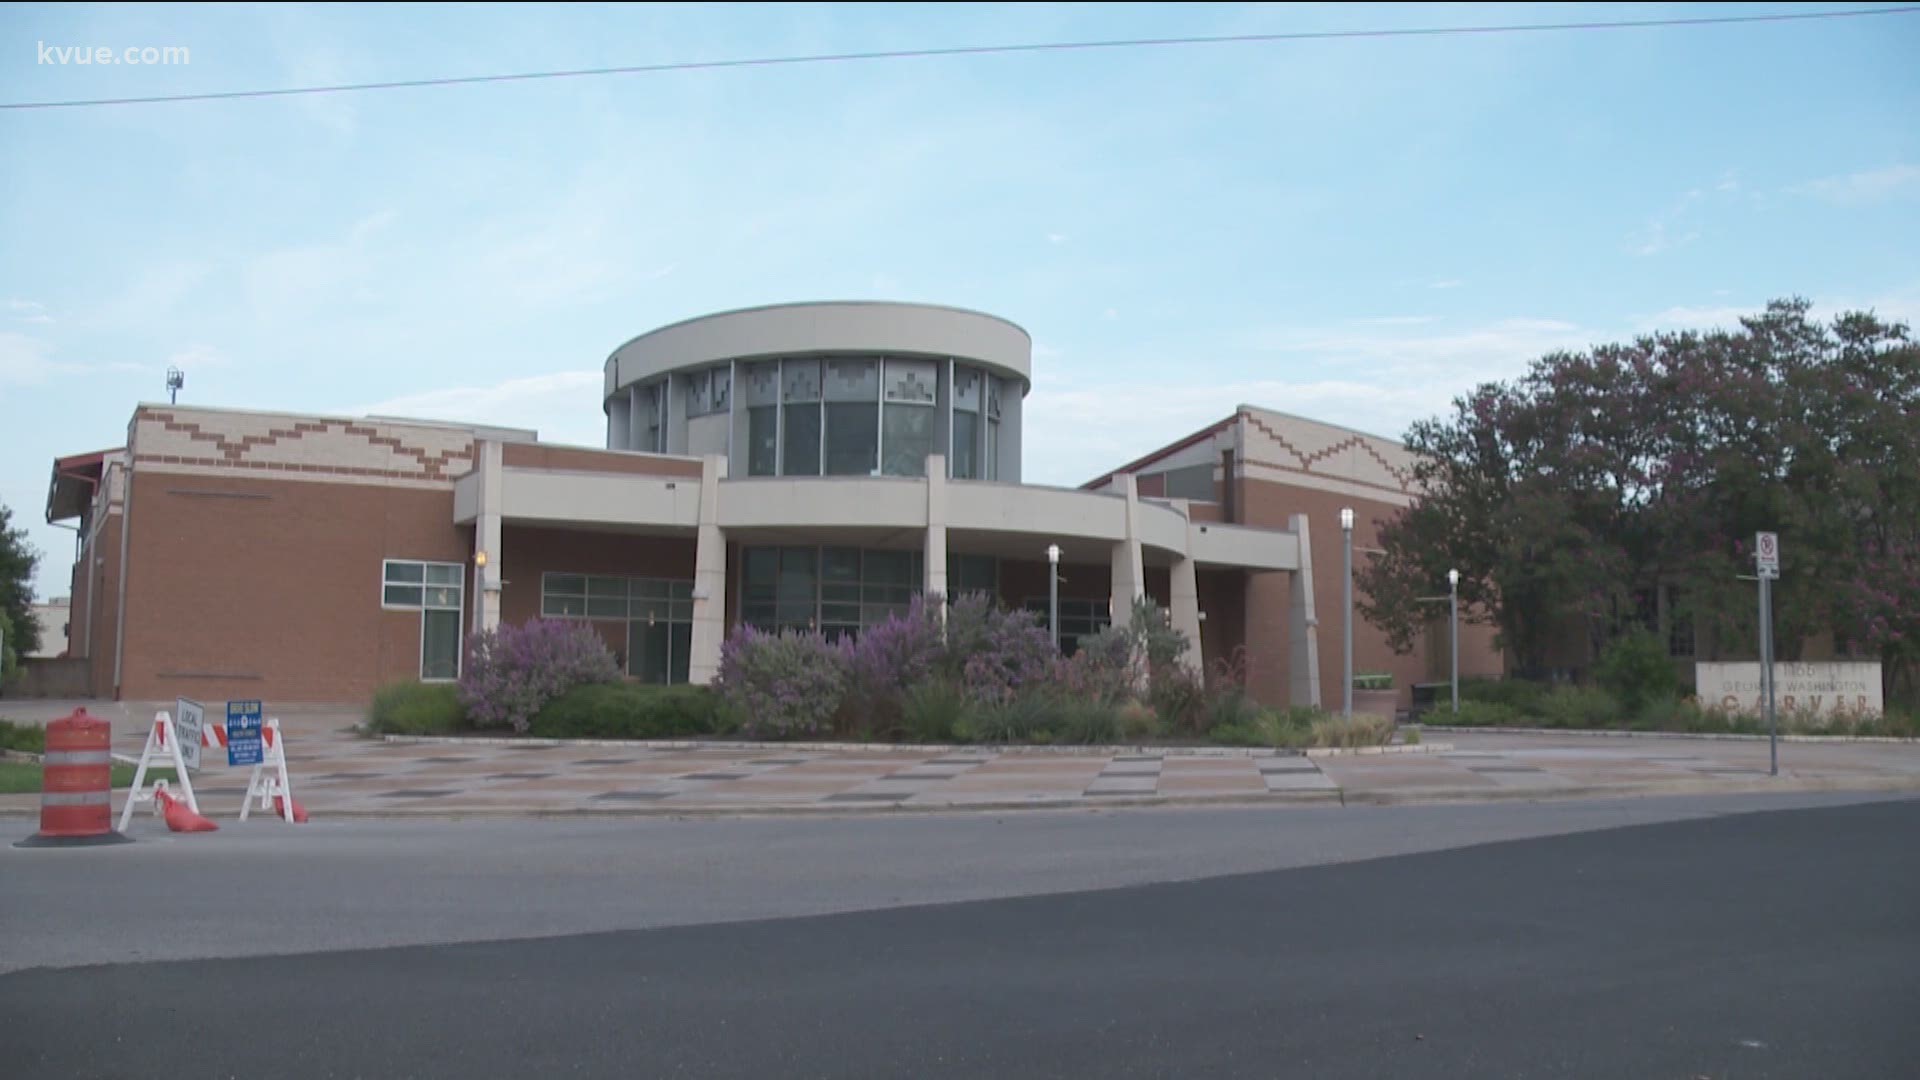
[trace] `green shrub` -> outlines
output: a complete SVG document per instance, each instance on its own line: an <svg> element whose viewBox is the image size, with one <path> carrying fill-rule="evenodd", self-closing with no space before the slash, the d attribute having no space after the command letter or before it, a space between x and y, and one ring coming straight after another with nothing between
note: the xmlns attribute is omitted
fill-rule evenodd
<svg viewBox="0 0 1920 1080"><path fill-rule="evenodd" d="M1403 735L1403 745L1414 746L1420 745L1422 741L1422 734L1420 730L1416 728L1408 728Z"/></svg>
<svg viewBox="0 0 1920 1080"><path fill-rule="evenodd" d="M1368 714L1356 714L1351 716L1325 716L1313 721L1310 730L1312 747L1351 748L1381 746L1390 742L1396 725L1391 718Z"/></svg>
<svg viewBox="0 0 1920 1080"><path fill-rule="evenodd" d="M1139 701L1130 701L1121 707L1117 715L1122 738L1129 742L1141 742L1159 736L1162 723L1160 715L1155 708Z"/></svg>
<svg viewBox="0 0 1920 1080"><path fill-rule="evenodd" d="M1529 718L1536 726L1577 729L1600 729L1623 726L1636 710L1627 708L1610 693L1597 687L1563 686L1555 687L1538 701Z"/></svg>
<svg viewBox="0 0 1920 1080"><path fill-rule="evenodd" d="M1200 715L1205 725L1202 734L1220 726L1251 725L1260 717L1260 708L1239 686L1226 687L1211 695Z"/></svg>
<svg viewBox="0 0 1920 1080"><path fill-rule="evenodd" d="M1353 685L1356 690L1387 690L1393 688L1393 677L1391 673L1381 672L1364 672L1354 674Z"/></svg>
<svg viewBox="0 0 1920 1080"><path fill-rule="evenodd" d="M1242 747L1263 747L1272 745L1261 725L1254 721L1216 726L1208 732L1208 740L1218 745Z"/></svg>
<svg viewBox="0 0 1920 1080"><path fill-rule="evenodd" d="M1103 702L1080 699L1067 699L1057 704L1048 728L1058 743L1082 745L1110 745L1120 741L1121 727L1117 709Z"/></svg>
<svg viewBox="0 0 1920 1080"><path fill-rule="evenodd" d="M1466 713L1466 704L1474 702L1500 705L1522 713L1531 713L1537 711L1539 703L1552 689L1547 684L1517 679L1468 679L1461 682L1462 713Z"/></svg>
<svg viewBox="0 0 1920 1080"><path fill-rule="evenodd" d="M38 725L14 722L0 719L0 749L43 754L45 745L45 729Z"/></svg>
<svg viewBox="0 0 1920 1080"><path fill-rule="evenodd" d="M718 702L713 692L704 687L681 685L670 686L620 683L577 685L543 707L533 718L528 732L537 737L570 738L664 739L709 735L715 731Z"/></svg>
<svg viewBox="0 0 1920 1080"><path fill-rule="evenodd" d="M1516 727L1529 726L1517 708L1504 702L1474 699L1463 696L1458 713L1443 713L1435 722L1447 725L1474 727Z"/></svg>
<svg viewBox="0 0 1920 1080"><path fill-rule="evenodd" d="M1036 689L1015 696L999 704L976 705L954 726L957 741L988 743L1051 743L1064 705L1053 693Z"/></svg>
<svg viewBox="0 0 1920 1080"><path fill-rule="evenodd" d="M1220 745L1269 747L1279 749L1300 748L1313 745L1313 724L1329 716L1324 710L1309 706L1297 706L1279 710L1260 710L1247 717L1213 727L1208 733L1209 740Z"/></svg>
<svg viewBox="0 0 1920 1080"><path fill-rule="evenodd" d="M368 728L379 733L425 735L454 733L468 728L467 718L458 698L458 687L451 683L424 683L409 680L387 684L376 691L369 711Z"/></svg>
<svg viewBox="0 0 1920 1080"><path fill-rule="evenodd" d="M956 730L967 715L969 704L959 688L946 680L931 679L906 691L902 713L902 725L907 738L915 742L936 743L956 741Z"/></svg>
<svg viewBox="0 0 1920 1080"><path fill-rule="evenodd" d="M1616 639L1607 645L1595 670L1596 682L1611 694L1628 713L1636 714L1648 703L1676 699L1679 695L1678 676L1659 637L1645 630L1635 630Z"/></svg>

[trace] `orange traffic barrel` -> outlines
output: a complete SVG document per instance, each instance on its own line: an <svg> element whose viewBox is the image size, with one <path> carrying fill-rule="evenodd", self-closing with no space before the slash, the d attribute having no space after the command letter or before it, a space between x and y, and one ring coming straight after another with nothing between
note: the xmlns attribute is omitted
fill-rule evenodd
<svg viewBox="0 0 1920 1080"><path fill-rule="evenodd" d="M95 845L129 842L129 838L112 829L110 794L111 784L111 723L87 714L83 708L46 726L40 832L15 846L26 847Z"/></svg>

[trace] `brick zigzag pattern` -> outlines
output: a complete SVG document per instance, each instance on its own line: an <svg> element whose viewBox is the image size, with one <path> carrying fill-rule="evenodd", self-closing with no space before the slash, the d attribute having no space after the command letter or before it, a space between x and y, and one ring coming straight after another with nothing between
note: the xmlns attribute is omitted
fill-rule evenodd
<svg viewBox="0 0 1920 1080"><path fill-rule="evenodd" d="M1301 472L1311 472L1314 464L1328 459L1357 445L1363 449L1395 479L1403 492L1411 492L1414 477L1411 472L1394 466L1384 458L1366 437L1354 435L1313 454L1304 454L1258 417L1249 415L1249 421L1291 454L1299 461Z"/></svg>
<svg viewBox="0 0 1920 1080"><path fill-rule="evenodd" d="M256 447L277 445L281 440L297 441L309 434L324 434L339 428L346 434L364 438L371 446L387 448L411 457L420 465L426 479L449 480L446 469L451 460L471 461L471 451L450 450L434 455L389 436L381 436L376 428L349 422L297 422L290 428L270 428L268 435L247 435L233 441L217 433L206 432L197 424L179 420L172 413L154 412L153 418L162 422L166 430L187 435L193 441L211 443L221 452L221 459L200 459L207 463L228 463L237 466L305 471L329 471L363 475L387 475L402 477L409 475L400 471L356 468L329 468L279 463L244 461L245 457ZM152 461L158 455L141 455Z"/></svg>

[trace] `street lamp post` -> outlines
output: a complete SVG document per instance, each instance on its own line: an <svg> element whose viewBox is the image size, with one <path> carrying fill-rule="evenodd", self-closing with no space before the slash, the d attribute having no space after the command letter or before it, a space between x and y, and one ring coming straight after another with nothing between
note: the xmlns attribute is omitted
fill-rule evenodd
<svg viewBox="0 0 1920 1080"><path fill-rule="evenodd" d="M1345 616L1343 651L1343 717L1352 718L1353 671L1353 609L1352 586L1352 551L1354 512L1351 508L1342 508L1338 514L1343 536L1343 596Z"/></svg>
<svg viewBox="0 0 1920 1080"><path fill-rule="evenodd" d="M481 550L474 553L473 560L474 564L473 629L476 633L484 629L484 572L489 560L487 551Z"/></svg>
<svg viewBox="0 0 1920 1080"><path fill-rule="evenodd" d="M1458 636L1458 606L1457 587L1460 575L1458 569L1450 569L1447 574L1449 582L1450 616L1451 679L1452 711L1457 715L1459 702L1459 659Z"/></svg>
<svg viewBox="0 0 1920 1080"><path fill-rule="evenodd" d="M1049 581L1049 629L1057 652L1060 648L1059 611L1059 600L1058 596L1060 547L1056 544L1050 544L1046 550L1050 568Z"/></svg>

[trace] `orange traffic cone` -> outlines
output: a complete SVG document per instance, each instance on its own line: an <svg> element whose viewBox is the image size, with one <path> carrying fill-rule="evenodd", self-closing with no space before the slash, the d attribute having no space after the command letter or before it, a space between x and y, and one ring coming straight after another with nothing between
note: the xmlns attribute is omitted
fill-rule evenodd
<svg viewBox="0 0 1920 1080"><path fill-rule="evenodd" d="M292 800L293 820L295 824L306 824L309 819L308 811L296 800ZM282 796L275 795L273 802L275 815L283 819L286 815Z"/></svg>
<svg viewBox="0 0 1920 1080"><path fill-rule="evenodd" d="M154 796L161 809L162 815L169 830L175 832L209 832L218 830L217 824L188 808L186 804L174 798L166 790L158 790Z"/></svg>

